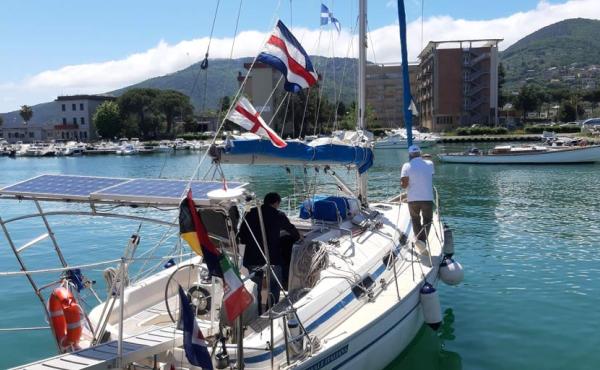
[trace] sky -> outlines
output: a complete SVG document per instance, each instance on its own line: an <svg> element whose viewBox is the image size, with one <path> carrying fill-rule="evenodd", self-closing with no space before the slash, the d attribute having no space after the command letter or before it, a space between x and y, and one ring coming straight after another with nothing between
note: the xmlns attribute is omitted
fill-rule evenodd
<svg viewBox="0 0 600 370"><path fill-rule="evenodd" d="M356 56L355 33L358 0L105 0L92 2L76 0L47 1L39 0L0 0L0 113L17 109L24 104L32 105L53 100L59 95L106 92L151 78L175 72L203 59L210 41L209 58L220 58L256 56L278 18L288 25L310 54L341 57ZM405 0L408 25L408 41L409 59L415 60L426 41L474 38L503 38L500 49L504 49L535 30L564 19L578 17L600 19L599 0ZM369 40L368 60L379 63L400 62L400 46L398 32L396 0L370 0L368 7ZM319 27L320 5L323 1L343 25L339 34L330 27ZM240 6L237 34L234 38Z"/></svg>

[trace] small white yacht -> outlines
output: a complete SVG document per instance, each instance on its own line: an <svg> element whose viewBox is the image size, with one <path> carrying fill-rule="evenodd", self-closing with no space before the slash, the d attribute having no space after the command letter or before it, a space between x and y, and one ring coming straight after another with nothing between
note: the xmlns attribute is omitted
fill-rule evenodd
<svg viewBox="0 0 600 370"><path fill-rule="evenodd" d="M407 132L405 128L400 128L386 131L386 137L379 140L374 143L374 149L404 149L408 148ZM413 130L413 143L423 148L435 145L439 139L437 136L420 132L416 130Z"/></svg>
<svg viewBox="0 0 600 370"><path fill-rule="evenodd" d="M173 150L173 145L170 140L161 140L158 145L159 146L155 147L155 152L172 152Z"/></svg>

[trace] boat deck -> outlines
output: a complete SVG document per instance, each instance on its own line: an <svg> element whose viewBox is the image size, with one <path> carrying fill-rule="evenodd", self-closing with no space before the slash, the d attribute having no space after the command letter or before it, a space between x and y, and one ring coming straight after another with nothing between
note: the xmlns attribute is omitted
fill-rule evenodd
<svg viewBox="0 0 600 370"><path fill-rule="evenodd" d="M75 352L64 354L47 359L14 368L12 369L45 370L51 369L66 370L70 370L113 369L118 367L119 358L118 353L118 345L117 341L111 341L100 345ZM128 338L123 341L123 363L130 363L144 359L182 345L183 341L182 331L178 330L173 326L151 330Z"/></svg>

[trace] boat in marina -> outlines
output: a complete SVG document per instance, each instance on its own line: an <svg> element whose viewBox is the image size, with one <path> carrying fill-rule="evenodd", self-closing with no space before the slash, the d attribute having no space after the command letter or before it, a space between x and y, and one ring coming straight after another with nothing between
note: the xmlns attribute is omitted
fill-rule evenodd
<svg viewBox="0 0 600 370"><path fill-rule="evenodd" d="M156 152L172 152L173 150L173 146L170 140L161 140L158 145L155 149Z"/></svg>
<svg viewBox="0 0 600 370"><path fill-rule="evenodd" d="M374 143L374 149L407 149L409 145L408 142L406 129L401 128L388 131L386 131L386 136ZM432 146L436 144L439 138L433 135L418 132L417 130L413 130L413 143L423 148Z"/></svg>
<svg viewBox="0 0 600 370"><path fill-rule="evenodd" d="M15 274L24 276L30 284L52 329L59 354L18 368L100 369L123 368L197 369L183 344L194 332L195 343L205 346L209 367L247 369L383 369L407 347L425 322L436 329L443 319L435 287L440 279L451 284L459 283L462 271L450 258L454 253L451 232L443 223L437 195L433 220L425 242L419 242L413 231L408 206L399 193L386 200L371 200L367 184L368 171L373 164L372 136L366 130L366 42L359 42L359 98L356 129L306 143L295 139L277 147L265 139L230 140L216 146L217 131L210 150L203 155L200 163L210 155L213 179L198 181L198 167L187 180L118 178L46 174L0 189L0 199L34 203L37 213L0 219L0 225L19 267ZM274 279L283 289L278 303L258 314L262 302L240 298L257 296L257 286L251 279L253 273L239 266L245 248L236 236L250 208L261 209L261 200L255 195L252 184L225 178L222 167L229 163L282 164L282 176L294 169L315 186L297 191L290 196L301 200L301 208L291 207L289 217L302 236L292 247L287 284ZM140 222L120 255L85 265L69 265L52 225L53 217L75 216ZM135 264L147 261L148 252L140 249L141 232L151 228L152 232L179 227L182 235L176 240L160 239L166 252L137 280L129 272ZM27 252L45 240L52 243L60 265L30 271ZM15 223L37 220L46 230L18 246L9 230ZM86 276L86 270L103 266L106 292L100 292ZM366 0L360 0L359 39L366 41ZM191 217L197 245L190 243L193 253L180 239L188 240L185 224ZM302 48L280 20L276 29L297 50ZM268 285L275 272L268 263L262 267ZM38 280L39 273L56 273L51 284ZM336 173L336 168L351 172L354 184ZM405 33L401 33L404 65L407 69ZM84 300L96 302L88 311L78 303ZM192 331L184 316L192 310ZM306 59L299 65L308 70L308 56L301 50ZM405 17L400 17L401 29L406 30ZM232 304L240 309L234 315L230 309ZM260 221L262 231L271 226ZM410 88L403 89L410 101ZM187 298L193 306L182 306ZM46 212L45 203L54 204ZM410 138L410 119L406 119ZM219 271L213 259L218 257ZM316 176L327 178L316 182Z"/></svg>
<svg viewBox="0 0 600 370"><path fill-rule="evenodd" d="M559 164L563 163L568 164L587 163L600 162L600 145L572 146L544 146L540 145L526 146L500 145L486 152L473 148L465 152L459 153L446 153L437 155L442 162L459 163L490 164Z"/></svg>
<svg viewBox="0 0 600 370"><path fill-rule="evenodd" d="M22 156L29 157L50 157L55 156L56 150L54 144L50 143L35 143L28 146L22 154Z"/></svg>

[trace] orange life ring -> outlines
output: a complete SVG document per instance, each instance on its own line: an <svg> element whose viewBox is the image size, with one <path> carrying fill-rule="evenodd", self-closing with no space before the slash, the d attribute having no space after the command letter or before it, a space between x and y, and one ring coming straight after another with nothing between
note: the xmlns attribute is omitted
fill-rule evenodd
<svg viewBox="0 0 600 370"><path fill-rule="evenodd" d="M48 304L50 319L50 324L54 332L57 342L61 348L66 349L71 346L77 348L82 334L81 315L81 309L71 292L66 287L59 287L54 289L49 299Z"/></svg>

